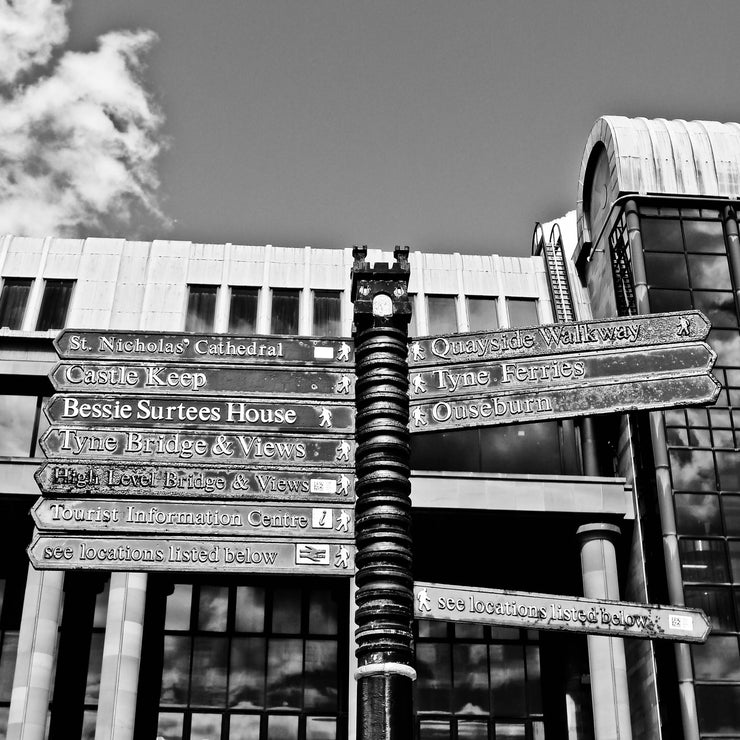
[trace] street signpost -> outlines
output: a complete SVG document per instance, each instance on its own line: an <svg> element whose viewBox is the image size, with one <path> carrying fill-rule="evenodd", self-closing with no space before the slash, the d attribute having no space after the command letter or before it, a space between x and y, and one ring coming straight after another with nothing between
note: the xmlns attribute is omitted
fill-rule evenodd
<svg viewBox="0 0 740 740"><path fill-rule="evenodd" d="M532 327L522 329L429 337L413 341L409 350L410 382L410 432L415 433L579 417L599 414L713 403L722 387L710 373L717 355L703 340L711 325L698 310L673 313Z"/></svg>
<svg viewBox="0 0 740 740"><path fill-rule="evenodd" d="M457 586L423 582L414 582L414 617L421 619L433 619L508 627L561 631L613 636L701 643L706 641L710 631L710 622L702 610L675 606L663 606L607 600Z"/></svg>
<svg viewBox="0 0 740 740"><path fill-rule="evenodd" d="M354 571L354 346L343 340L288 336L251 337L173 333L63 330L54 342L61 359L49 376L56 391L44 410L51 424L39 442L48 459L35 476L44 496L31 511L39 533L28 553L37 568L92 568L114 570L148 570L225 571L351 575Z"/></svg>

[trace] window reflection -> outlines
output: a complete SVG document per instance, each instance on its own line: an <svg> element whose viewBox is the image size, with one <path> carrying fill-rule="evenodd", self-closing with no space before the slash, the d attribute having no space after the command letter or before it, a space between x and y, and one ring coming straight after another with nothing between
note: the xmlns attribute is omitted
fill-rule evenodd
<svg viewBox="0 0 740 740"><path fill-rule="evenodd" d="M36 327L36 331L44 331L54 329L60 329L64 327L75 281L71 280L46 280Z"/></svg>
<svg viewBox="0 0 740 740"><path fill-rule="evenodd" d="M308 717L306 721L306 740L336 740L336 720L331 717Z"/></svg>
<svg viewBox="0 0 740 740"><path fill-rule="evenodd" d="M340 705L339 633L347 618L338 614L338 588L277 587L260 585L230 585L223 583L175 584L168 595L161 657L162 670L159 725L162 736L179 737L184 732L188 740L201 737L266 739L300 732L300 738L336 738L338 717L344 710Z"/></svg>
<svg viewBox="0 0 740 740"><path fill-rule="evenodd" d="M265 637L251 637L249 638L236 638L232 641L231 666L229 684L229 705L238 707L261 708L265 706Z"/></svg>
<svg viewBox="0 0 740 740"><path fill-rule="evenodd" d="M267 706L275 708L289 708L300 709L302 701L303 645L301 639L270 639L268 643L267 676Z"/></svg>
<svg viewBox="0 0 740 740"><path fill-rule="evenodd" d="M490 675L492 695L493 713L498 716L503 715L520 714L525 711L525 671L522 646L518 645L499 644L489 646L490 656Z"/></svg>
<svg viewBox="0 0 740 740"><path fill-rule="evenodd" d="M725 686L719 685L708 686L704 685L697 685L695 689L699 714L701 721L703 733L727 733L736 736L740 733L740 686L734 685Z"/></svg>
<svg viewBox="0 0 740 740"><path fill-rule="evenodd" d="M226 673L228 641L220 637L195 637L193 641L193 660L191 686L191 702L198 705L207 706L223 706L226 702Z"/></svg>
<svg viewBox="0 0 740 740"><path fill-rule="evenodd" d="M703 609L707 615L711 617L713 630L724 631L730 631L735 630L734 608L730 588L707 586L691 586L685 588L685 597L687 606Z"/></svg>
<svg viewBox="0 0 740 740"><path fill-rule="evenodd" d="M305 686L304 703L307 708L323 710L335 710L337 706L337 680L335 667L337 663L337 645L335 641L320 640L307 640L305 644Z"/></svg>
<svg viewBox="0 0 740 740"><path fill-rule="evenodd" d="M681 251L683 246L679 221L668 219L657 219L642 217L640 226L643 248L652 251Z"/></svg>
<svg viewBox="0 0 740 740"><path fill-rule="evenodd" d="M215 312L218 286L212 285L188 285L188 300L185 324L185 331L204 333L212 332L214 328Z"/></svg>
<svg viewBox="0 0 740 740"><path fill-rule="evenodd" d="M457 332L458 328L456 312L456 301L455 296L443 295L427 295L427 302L429 334L447 334Z"/></svg>
<svg viewBox="0 0 740 740"><path fill-rule="evenodd" d="M229 332L239 334L252 334L256 332L257 313L259 288L233 287L231 289L229 319Z"/></svg>
<svg viewBox="0 0 740 740"><path fill-rule="evenodd" d="M719 497L715 495L689 494L675 494L676 519L679 534L702 535L716 535L722 533L721 526L719 504Z"/></svg>
<svg viewBox="0 0 740 740"><path fill-rule="evenodd" d="M202 630L211 631L226 631L228 603L228 590L226 587L206 586L201 586L200 593L198 615L198 628Z"/></svg>
<svg viewBox="0 0 740 740"><path fill-rule="evenodd" d="M300 291L292 289L272 289L272 298L271 333L278 334L296 335L298 333L299 319L299 309Z"/></svg>
<svg viewBox="0 0 740 740"><path fill-rule="evenodd" d="M693 291L694 307L702 311L710 321L713 327L737 327L738 321L732 292L711 291Z"/></svg>
<svg viewBox="0 0 740 740"><path fill-rule="evenodd" d="M682 539L678 542L681 556L682 573L685 581L699 581L722 582L730 581L727 568L724 542L720 540L696 539Z"/></svg>
<svg viewBox="0 0 740 740"><path fill-rule="evenodd" d="M644 256L647 277L650 287L667 288L689 288L689 281L686 263L684 258L678 255L646 252Z"/></svg>
<svg viewBox="0 0 740 740"><path fill-rule="evenodd" d="M495 298L490 297L467 297L468 316L470 331L474 331L495 330L499 328L497 312L497 302Z"/></svg>
<svg viewBox="0 0 740 740"><path fill-rule="evenodd" d="M230 721L230 727L229 740L246 740L259 737L260 725L260 717L257 715L232 715Z"/></svg>
<svg viewBox="0 0 740 740"><path fill-rule="evenodd" d="M341 332L341 291L319 290L315 290L313 297L313 334L317 336L339 336Z"/></svg>
<svg viewBox="0 0 740 740"><path fill-rule="evenodd" d="M669 451L671 472L674 489L679 489L689 491L716 490L716 483L712 451L673 449Z"/></svg>
<svg viewBox="0 0 740 740"><path fill-rule="evenodd" d="M37 413L37 397L28 395L0 395L0 456L30 457L33 438L34 421Z"/></svg>
<svg viewBox="0 0 740 740"><path fill-rule="evenodd" d="M539 324L538 308L536 299L522 298L507 298L506 302L509 320L509 326L513 328L520 327L533 326Z"/></svg>
<svg viewBox="0 0 740 740"><path fill-rule="evenodd" d="M189 628L190 624L190 614L192 595L192 585L186 584L176 584L173 591L167 598L165 622L165 629L170 630L185 630Z"/></svg>
<svg viewBox="0 0 740 740"><path fill-rule="evenodd" d="M692 255L687 256L692 285L693 289L709 289L728 290L732 289L728 262L725 256L714 256Z"/></svg>
<svg viewBox="0 0 740 740"><path fill-rule="evenodd" d="M705 679L716 680L740 680L740 652L738 648L738 638L734 636L710 636L705 643L693 645L691 649L694 662L695 677L699 680Z"/></svg>
<svg viewBox="0 0 740 740"><path fill-rule="evenodd" d="M454 690L452 698L452 710L457 713L472 714L488 714L490 710L488 686L488 662L487 648L485 644L458 644L453 646L453 664L454 668L453 679Z"/></svg>
<svg viewBox="0 0 740 740"><path fill-rule="evenodd" d="M165 712L161 712L158 716L157 733L158 739L160 736L164 740L182 740L183 726L183 715L179 714Z"/></svg>
<svg viewBox="0 0 740 740"><path fill-rule="evenodd" d="M725 250L723 227L721 221L711 221L683 220L683 228L687 251L694 252L724 254Z"/></svg>
<svg viewBox="0 0 740 740"><path fill-rule="evenodd" d="M18 330L22 327L27 301L33 280L29 278L5 278L0 296L0 327L6 327L13 330Z"/></svg>

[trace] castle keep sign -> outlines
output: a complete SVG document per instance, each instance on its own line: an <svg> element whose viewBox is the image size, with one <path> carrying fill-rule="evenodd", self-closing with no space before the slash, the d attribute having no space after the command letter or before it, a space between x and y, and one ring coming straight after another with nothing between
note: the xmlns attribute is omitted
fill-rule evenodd
<svg viewBox="0 0 740 740"><path fill-rule="evenodd" d="M49 375L56 392L44 409L52 424L39 442L48 459L35 476L44 496L31 511L39 532L28 551L34 567L139 570L233 571L263 573L295 572L336 575L354 574L354 359L352 346L342 340L290 337L250 337L64 330L54 342L61 361Z"/></svg>
<svg viewBox="0 0 740 740"><path fill-rule="evenodd" d="M421 338L412 342L409 348L411 433L575 417L579 416L710 403L716 400L721 386L710 373L717 356L703 340L711 325L698 310L673 313L566 324L546 325L522 329Z"/></svg>

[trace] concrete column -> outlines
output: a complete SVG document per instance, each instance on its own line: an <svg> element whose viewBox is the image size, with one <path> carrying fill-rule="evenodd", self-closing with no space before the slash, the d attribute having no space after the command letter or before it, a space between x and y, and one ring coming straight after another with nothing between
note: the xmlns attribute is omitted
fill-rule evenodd
<svg viewBox="0 0 740 740"><path fill-rule="evenodd" d="M587 635L588 646L595 740L631 740L632 736L624 644L622 638ZM612 539L620 533L619 527L609 524L582 525L577 532L581 541L581 561L584 596L593 599L619 600L618 576L615 549Z"/></svg>
<svg viewBox="0 0 740 740"><path fill-rule="evenodd" d="M60 571L38 571L29 565L28 577L25 590L21 625L9 714L7 740L43 740L45 736L52 683L59 624L62 610L64 573Z"/></svg>
<svg viewBox="0 0 740 740"><path fill-rule="evenodd" d="M132 740L134 736L138 681L141 656L147 577L145 573L112 573L111 577L107 615L95 740Z"/></svg>

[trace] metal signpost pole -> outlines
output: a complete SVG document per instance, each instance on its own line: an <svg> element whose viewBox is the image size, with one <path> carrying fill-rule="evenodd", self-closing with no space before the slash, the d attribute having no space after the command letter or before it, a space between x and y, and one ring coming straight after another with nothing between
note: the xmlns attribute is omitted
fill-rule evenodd
<svg viewBox="0 0 740 740"><path fill-rule="evenodd" d="M412 313L407 289L409 277L408 248L395 248L395 264L379 263L369 266L366 247L353 249L352 294L354 305L357 416L356 421L356 585L356 625L358 740L406 740L413 736L412 683L415 678L412 642L413 592L410 527L411 518L408 421L409 417L407 349L408 324Z"/></svg>

